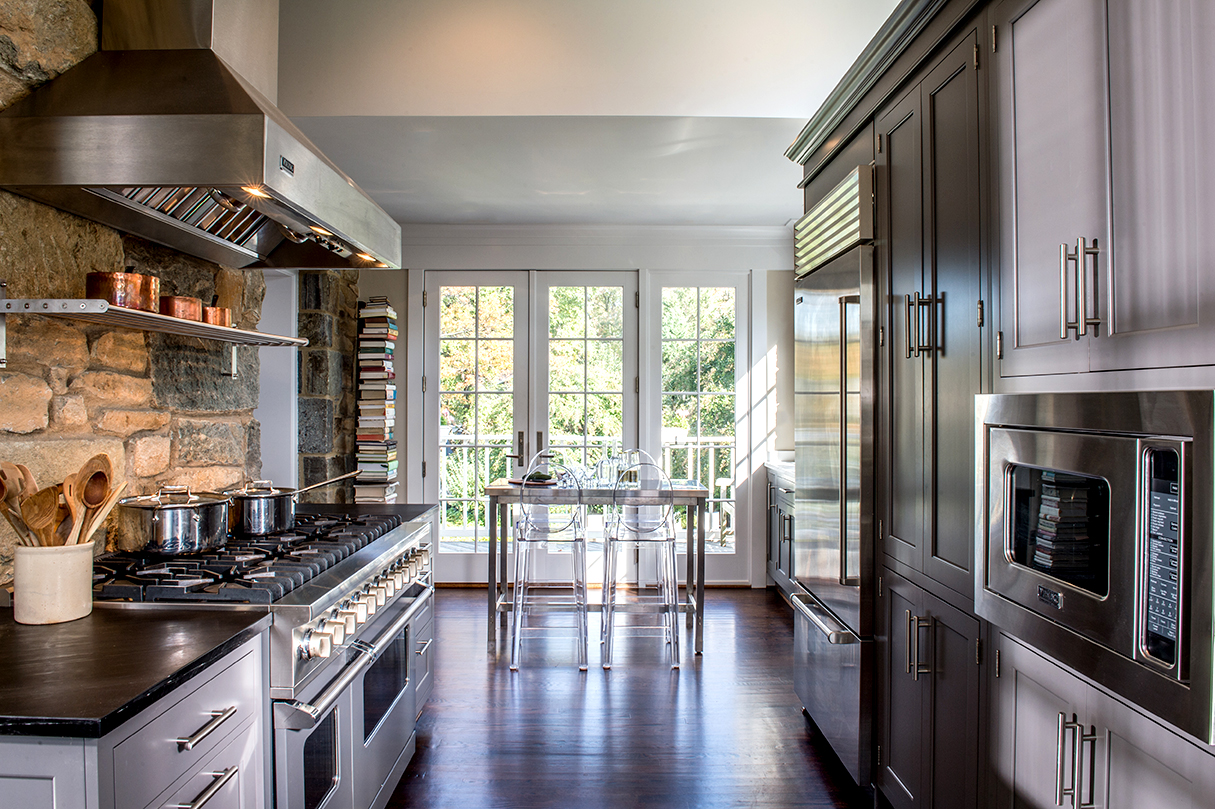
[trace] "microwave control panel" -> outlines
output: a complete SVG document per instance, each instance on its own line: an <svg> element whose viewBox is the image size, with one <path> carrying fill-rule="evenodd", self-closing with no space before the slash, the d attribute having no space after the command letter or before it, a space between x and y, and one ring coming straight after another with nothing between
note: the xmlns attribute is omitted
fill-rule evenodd
<svg viewBox="0 0 1215 809"><path fill-rule="evenodd" d="M1171 667L1177 664L1178 658L1181 606L1179 583L1181 562L1180 465L1178 453L1173 449L1151 448L1146 453L1147 483L1147 534L1145 568L1146 576L1143 649L1151 658Z"/></svg>

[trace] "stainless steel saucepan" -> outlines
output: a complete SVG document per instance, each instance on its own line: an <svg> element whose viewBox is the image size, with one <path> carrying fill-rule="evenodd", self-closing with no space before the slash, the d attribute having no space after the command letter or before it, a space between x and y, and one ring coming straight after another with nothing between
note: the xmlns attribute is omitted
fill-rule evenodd
<svg viewBox="0 0 1215 809"><path fill-rule="evenodd" d="M358 475L358 470L298 489L276 487L268 480L252 481L241 487L223 491L220 496L232 499L232 506L228 515L228 529L233 535L258 536L291 529L294 525L296 496L300 493L332 484Z"/></svg>

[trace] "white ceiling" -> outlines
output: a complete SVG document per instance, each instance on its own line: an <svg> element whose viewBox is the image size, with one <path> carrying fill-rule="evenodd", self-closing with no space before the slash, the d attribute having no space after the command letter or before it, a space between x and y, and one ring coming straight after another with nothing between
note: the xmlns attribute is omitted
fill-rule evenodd
<svg viewBox="0 0 1215 809"><path fill-rule="evenodd" d="M800 169L782 154L895 6L896 0L523 0L280 0L278 104L314 142L402 224L783 225L801 213Z"/></svg>

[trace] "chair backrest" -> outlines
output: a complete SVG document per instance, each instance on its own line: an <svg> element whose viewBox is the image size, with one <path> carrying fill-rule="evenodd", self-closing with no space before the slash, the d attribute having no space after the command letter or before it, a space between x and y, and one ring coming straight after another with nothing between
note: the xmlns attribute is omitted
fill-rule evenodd
<svg viewBox="0 0 1215 809"><path fill-rule="evenodd" d="M551 461L548 453L537 453L530 461L520 497L520 514L519 527L525 538L534 539L555 538L566 535L579 534L582 524L582 499L580 478L574 470L562 464ZM553 503L553 489L561 489L564 496L573 491L571 502ZM541 483L534 480L535 472L548 475L548 482Z"/></svg>
<svg viewBox="0 0 1215 809"><path fill-rule="evenodd" d="M613 490L613 528L618 538L665 539L673 537L672 519L674 496L669 477L665 471L655 463L645 461L629 465L620 472Z"/></svg>

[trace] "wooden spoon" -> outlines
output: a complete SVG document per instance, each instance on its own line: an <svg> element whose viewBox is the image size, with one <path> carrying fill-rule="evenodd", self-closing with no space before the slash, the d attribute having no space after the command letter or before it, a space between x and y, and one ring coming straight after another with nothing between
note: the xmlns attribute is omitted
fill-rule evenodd
<svg viewBox="0 0 1215 809"><path fill-rule="evenodd" d="M23 499L36 493L37 487L34 477L30 469L26 465L18 463L16 467L22 475L23 485L19 497Z"/></svg>
<svg viewBox="0 0 1215 809"><path fill-rule="evenodd" d="M90 518L104 503L111 493L111 481L113 474L112 466L109 456L103 453L94 456L87 461L76 474L75 490L84 506L83 524L87 524ZM82 537L76 541L88 541Z"/></svg>
<svg viewBox="0 0 1215 809"><path fill-rule="evenodd" d="M48 546L55 544L55 521L58 515L59 501L62 488L61 484L43 488L21 502L21 513L25 523L38 539L40 544Z"/></svg>
<svg viewBox="0 0 1215 809"><path fill-rule="evenodd" d="M105 502L95 511L90 508L90 512L86 517L86 522L82 529L78 542L84 543L89 541L117 503L128 484L124 481L111 491Z"/></svg>
<svg viewBox="0 0 1215 809"><path fill-rule="evenodd" d="M77 542L83 523L86 507L81 498L81 483L76 475L67 474L62 485L65 502L69 512L70 523L67 528L66 534L61 534L64 538L64 544L71 545Z"/></svg>
<svg viewBox="0 0 1215 809"><path fill-rule="evenodd" d="M35 545L36 541L20 516L17 492L9 489L4 479L0 477L0 511L12 527L22 545Z"/></svg>

